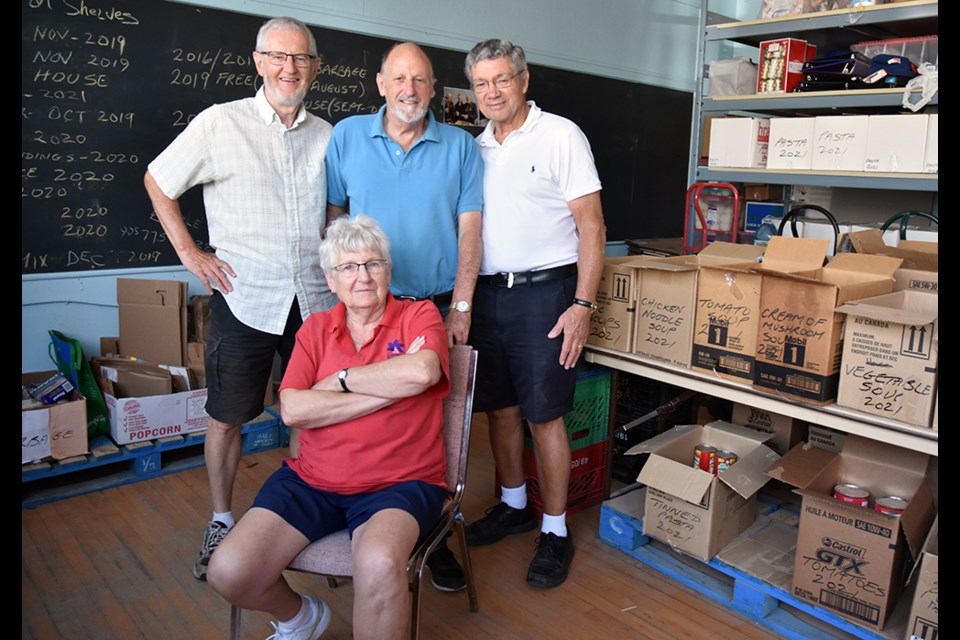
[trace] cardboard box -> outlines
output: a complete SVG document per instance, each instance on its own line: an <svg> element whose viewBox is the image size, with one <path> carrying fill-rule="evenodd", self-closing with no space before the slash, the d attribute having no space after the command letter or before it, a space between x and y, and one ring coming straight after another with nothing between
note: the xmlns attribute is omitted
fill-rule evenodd
<svg viewBox="0 0 960 640"><path fill-rule="evenodd" d="M638 279L636 323L633 348L635 352L652 359L685 367L690 367L697 300L699 267L706 264L724 265L750 263L762 253L762 247L721 242L714 242L696 255L662 258L637 258L633 265L637 268Z"/></svg>
<svg viewBox="0 0 960 640"><path fill-rule="evenodd" d="M701 251L701 266L698 281L693 333L693 343L690 367L749 384L753 380L755 361L756 338L759 321L760 290L762 277L754 271L763 246L714 244ZM751 247L753 251L740 249L734 253L729 247ZM717 259L741 257L741 262ZM703 254L711 251L716 256Z"/></svg>
<svg viewBox="0 0 960 640"><path fill-rule="evenodd" d="M924 171L925 151L927 136L928 115L922 114L886 114L868 116L868 129L865 155L864 170L868 172L919 173Z"/></svg>
<svg viewBox="0 0 960 640"><path fill-rule="evenodd" d="M770 436L719 420L706 425L678 426L631 448L626 454L650 454L638 477L638 481L648 486L643 525L644 533L669 545L680 552L708 561L722 548L753 523L758 513L756 493L768 480L763 472L780 457L762 443ZM702 443L732 451L739 456L737 462L715 476L692 466L695 446Z"/></svg>
<svg viewBox="0 0 960 640"><path fill-rule="evenodd" d="M767 161L770 122L768 118L728 117L713 119L711 125L708 167L765 168Z"/></svg>
<svg viewBox="0 0 960 640"><path fill-rule="evenodd" d="M885 235L878 229L866 229L859 231L853 231L845 236L843 243L844 247L852 252L874 255L885 255L902 259L901 267L894 273L894 291L913 290L937 294L938 290L938 245L931 243L911 243L901 246L891 246L885 240Z"/></svg>
<svg viewBox="0 0 960 640"><path fill-rule="evenodd" d="M863 172L864 168L868 131L869 116L815 116L814 151L812 169L816 171L827 170Z"/></svg>
<svg viewBox="0 0 960 640"><path fill-rule="evenodd" d="M837 312L846 314L841 373L836 404L868 413L923 427L929 427L932 415L938 370L938 351L933 341L938 331L938 295L913 291L900 291L885 295L851 302L837 308Z"/></svg>
<svg viewBox="0 0 960 640"><path fill-rule="evenodd" d="M902 590L908 558L917 558L936 513L931 489L926 473L930 461L927 455L866 438L849 435L840 454L808 445L799 445L766 470L769 476L794 486L802 498L801 512L793 581L793 596L869 627L882 629ZM895 495L908 500L908 507L898 516L877 512L871 505L863 507L833 498L833 488L840 483L852 483L869 491L872 497Z"/></svg>
<svg viewBox="0 0 960 640"><path fill-rule="evenodd" d="M773 118L770 122L769 147L767 165L767 169L811 170L813 161L815 118Z"/></svg>
<svg viewBox="0 0 960 640"><path fill-rule="evenodd" d="M767 94L790 93L803 78L803 63L816 57L817 46L803 40L787 38L764 41L759 44L760 71L758 75L757 94Z"/></svg>
<svg viewBox="0 0 960 640"><path fill-rule="evenodd" d="M924 149L923 173L938 173L938 114L935 113L928 116L928 122L926 142Z"/></svg>
<svg viewBox="0 0 960 640"><path fill-rule="evenodd" d="M607 258L605 264L596 298L598 309L591 314L590 329L588 344L604 347L625 352L632 352L636 311L637 272L630 264L636 257Z"/></svg>
<svg viewBox="0 0 960 640"><path fill-rule="evenodd" d="M760 304L761 316L758 334L755 387L816 404L826 404L835 400L839 379L842 342L842 314L835 313L836 308L848 301L889 293L893 287L893 274L902 262L896 258L847 253L835 256L825 267L811 271L787 271L764 268ZM822 258L825 241L804 240L814 245L793 245L793 254L780 256L786 261L801 265L814 263ZM779 254L775 236L768 247L764 260L765 268L772 248L775 256Z"/></svg>
<svg viewBox="0 0 960 640"><path fill-rule="evenodd" d="M174 435L180 435L205 430L208 425L208 415L205 409L207 389L191 389L189 383L182 380L190 374L186 368L175 369L176 375L164 377L154 365L107 358L93 358L92 366L103 391L110 419L111 438L119 445Z"/></svg>
<svg viewBox="0 0 960 640"><path fill-rule="evenodd" d="M181 366L186 365L187 321L187 283L178 281L117 278L117 299L119 308L120 354L154 363Z"/></svg>
<svg viewBox="0 0 960 640"><path fill-rule="evenodd" d="M205 343L209 338L211 315L209 304L211 295L195 295L190 297L188 308L188 341L192 342Z"/></svg>
<svg viewBox="0 0 960 640"><path fill-rule="evenodd" d="M802 420L778 414L740 403L734 403L731 419L732 423L770 434L770 439L766 441L766 445L780 455L784 455L797 444L805 440L807 431L807 423Z"/></svg>
<svg viewBox="0 0 960 640"><path fill-rule="evenodd" d="M938 593L938 565L939 547L938 517L934 522L923 548L921 558L918 564L919 571L915 570L912 580L915 582L915 592L909 616L905 639L910 640L918 639L927 640L937 640L939 636Z"/></svg>
<svg viewBox="0 0 960 640"><path fill-rule="evenodd" d="M47 458L58 460L85 454L88 450L86 399L75 390L70 393L70 399L55 404L23 409L21 419L22 453L22 464ZM27 387L44 382L56 373L55 371L22 373L22 385Z"/></svg>
<svg viewBox="0 0 960 640"><path fill-rule="evenodd" d="M743 186L743 199L749 201L778 200L783 198L784 190L784 185L761 184L745 183Z"/></svg>

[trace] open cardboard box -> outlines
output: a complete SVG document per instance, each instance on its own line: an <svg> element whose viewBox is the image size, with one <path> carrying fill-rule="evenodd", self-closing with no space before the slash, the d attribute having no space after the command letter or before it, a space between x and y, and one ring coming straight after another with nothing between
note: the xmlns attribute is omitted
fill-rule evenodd
<svg viewBox="0 0 960 640"><path fill-rule="evenodd" d="M701 267L709 265L741 265L747 269L763 252L763 247L722 242L713 242L696 255L661 258L646 257L638 258L631 264L637 269L638 281L634 351L648 358L684 367L690 367L693 350L694 323L697 311L698 279Z"/></svg>
<svg viewBox="0 0 960 640"><path fill-rule="evenodd" d="M846 314L841 372L837 401L838 405L922 427L931 427L938 372L938 295L911 290L903 290L880 296L854 301L839 307L836 312Z"/></svg>
<svg viewBox="0 0 960 640"><path fill-rule="evenodd" d="M762 268L761 321L758 333L755 387L814 404L827 404L835 401L840 371L843 315L836 312L837 307L848 301L889 293L893 287L893 274L902 262L899 258L845 253L833 257L826 266L812 271L785 271ZM810 245L798 249L792 260L809 264L822 258L821 250Z"/></svg>
<svg viewBox="0 0 960 640"><path fill-rule="evenodd" d="M905 640L919 639L924 640L938 640L939 634L938 588L939 576L939 530L937 517L934 522L923 548L921 558L914 570L911 580L915 583L915 591L909 616Z"/></svg>
<svg viewBox="0 0 960 640"><path fill-rule="evenodd" d="M895 284L894 290L912 289L932 293L938 293L938 243L903 241L897 246L890 246L885 242L883 233L878 229L868 229L848 233L841 242L852 252L871 255L884 255L902 259L901 267L894 273Z"/></svg>
<svg viewBox="0 0 960 640"><path fill-rule="evenodd" d="M195 389L188 368L171 366L169 370L155 365L118 358L92 358L91 364L102 389L110 418L111 437L119 445L173 435L181 435L207 429L208 417L205 409L207 389Z"/></svg>
<svg viewBox="0 0 960 640"><path fill-rule="evenodd" d="M767 475L795 487L802 499L796 559L794 565L793 592L795 597L872 628L882 629L904 586L908 558L917 558L936 514L931 486L927 477L929 457L925 454L853 435L847 437L842 451L837 453L806 444L800 444L766 470ZM849 482L869 491L872 497L870 506L864 507L848 503L833 497L834 486ZM898 496L908 501L908 506L898 517L874 510L873 499L882 496Z"/></svg>
<svg viewBox="0 0 960 640"><path fill-rule="evenodd" d="M36 407L22 410L21 421L22 449L22 464L46 458L60 460L88 453L88 433L86 400L78 391L73 390L68 398L55 404ZM27 387L44 382L54 375L55 371L22 373L22 384Z"/></svg>
<svg viewBox="0 0 960 640"><path fill-rule="evenodd" d="M678 426L633 447L625 453L632 455L650 453L637 480L648 487L643 524L644 533L671 546L675 549L708 562L717 552L753 523L758 513L756 493L769 479L764 472L780 456L763 444L771 435L721 421L715 421L705 425ZM734 451L738 456L737 462L716 476L692 466L695 446L708 443L720 450Z"/></svg>

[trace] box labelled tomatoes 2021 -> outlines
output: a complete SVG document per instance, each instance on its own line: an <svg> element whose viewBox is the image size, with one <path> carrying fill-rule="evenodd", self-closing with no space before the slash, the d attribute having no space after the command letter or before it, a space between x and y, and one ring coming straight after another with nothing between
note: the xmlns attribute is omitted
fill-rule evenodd
<svg viewBox="0 0 960 640"><path fill-rule="evenodd" d="M756 372L753 383L755 387L821 406L836 400L841 367L843 314L837 313L835 308L849 301L885 294L892 291L894 283L893 275L901 263L900 259L890 257L847 253L834 256L825 267L808 272L787 272L764 269L761 293L761 317L757 343ZM818 258L822 255L819 248L812 248Z"/></svg>
<svg viewBox="0 0 960 640"><path fill-rule="evenodd" d="M794 597L871 628L883 629L902 592L911 560L917 559L936 515L932 488L928 479L929 455L878 441L852 435L847 437L842 452L836 453L804 443L795 447L766 470L768 476L793 486L802 499L792 588ZM834 497L834 488L841 484L854 484L870 493L869 506L861 506ZM905 509L899 515L875 510L876 498L895 496L907 501Z"/></svg>
<svg viewBox="0 0 960 640"><path fill-rule="evenodd" d="M931 427L938 373L938 294L904 290L876 297L853 301L838 308L838 313L846 314L841 372L837 400L838 405L922 427Z"/></svg>
<svg viewBox="0 0 960 640"><path fill-rule="evenodd" d="M708 562L720 550L754 522L758 513L757 493L769 479L764 471L780 457L763 443L772 435L722 421L715 421L705 425L689 425L679 426L636 445L627 451L627 455L650 454L637 479L647 490L643 521L643 532L679 551ZM699 445L707 445L737 454L737 461L716 475L693 466L695 448Z"/></svg>

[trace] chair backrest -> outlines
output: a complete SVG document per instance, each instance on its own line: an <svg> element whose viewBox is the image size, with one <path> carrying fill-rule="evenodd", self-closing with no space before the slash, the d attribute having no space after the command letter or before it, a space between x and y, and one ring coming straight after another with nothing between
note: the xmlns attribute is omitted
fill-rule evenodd
<svg viewBox="0 0 960 640"><path fill-rule="evenodd" d="M473 407L473 397L477 359L477 351L467 345L455 345L450 352L450 392L443 402L443 410L444 422L442 430L447 462L446 482L448 489L453 495L453 503L458 506L463 496L466 475Z"/></svg>

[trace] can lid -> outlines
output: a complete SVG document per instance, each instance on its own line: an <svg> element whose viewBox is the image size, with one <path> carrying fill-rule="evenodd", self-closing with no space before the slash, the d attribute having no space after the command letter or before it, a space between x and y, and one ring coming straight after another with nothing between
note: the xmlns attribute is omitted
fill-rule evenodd
<svg viewBox="0 0 960 640"><path fill-rule="evenodd" d="M861 497L866 498L870 496L870 492L862 488L857 485L848 483L843 483L835 486L834 489L835 492L848 497Z"/></svg>
<svg viewBox="0 0 960 640"><path fill-rule="evenodd" d="M875 500L875 504L886 507L903 509L908 505L908 501L898 496L882 496L884 497L879 497Z"/></svg>

